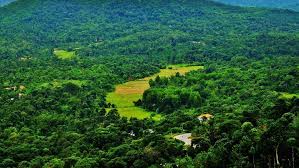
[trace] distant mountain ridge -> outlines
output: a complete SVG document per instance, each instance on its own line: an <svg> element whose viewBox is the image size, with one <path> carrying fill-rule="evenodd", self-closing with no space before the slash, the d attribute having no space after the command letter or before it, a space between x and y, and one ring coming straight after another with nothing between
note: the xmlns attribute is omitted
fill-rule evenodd
<svg viewBox="0 0 299 168"><path fill-rule="evenodd" d="M227 4L243 6L259 7L263 7L278 8L289 9L297 11L299 11L299 0L213 0L215 1L222 2Z"/></svg>
<svg viewBox="0 0 299 168"><path fill-rule="evenodd" d="M3 6L15 1L17 0L0 0L0 6Z"/></svg>

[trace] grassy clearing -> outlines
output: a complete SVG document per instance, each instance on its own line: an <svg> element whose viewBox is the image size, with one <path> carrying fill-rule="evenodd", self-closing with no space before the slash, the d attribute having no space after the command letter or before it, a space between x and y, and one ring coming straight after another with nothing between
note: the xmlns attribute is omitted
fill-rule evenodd
<svg viewBox="0 0 299 168"><path fill-rule="evenodd" d="M132 118L132 117L140 119L143 119L152 117L154 121L158 121L163 117L159 114L156 114L152 112L147 111L144 109L138 107L133 106L129 107L121 107L116 109L118 110L120 115L123 117ZM108 111L111 109L105 109Z"/></svg>
<svg viewBox="0 0 299 168"><path fill-rule="evenodd" d="M54 49L54 55L58 58L63 60L67 60L74 59L76 56L74 51L68 51L56 49Z"/></svg>
<svg viewBox="0 0 299 168"><path fill-rule="evenodd" d="M157 76L164 77L169 77L174 75L178 72L182 75L186 74L186 73L194 70L203 69L203 67L201 66L188 66L185 64L180 64L178 65L171 65L166 68L167 69L162 69L159 73L150 77L149 78L149 79L153 79L157 77Z"/></svg>
<svg viewBox="0 0 299 168"><path fill-rule="evenodd" d="M284 93L280 93L282 94L278 97L281 99L286 99L299 98L299 94L293 94L282 92Z"/></svg>
<svg viewBox="0 0 299 168"><path fill-rule="evenodd" d="M119 112L121 116L130 118L133 117L140 119L148 118L153 115L154 120L160 120L162 116L153 112L149 112L141 108L137 107L135 107L133 102L139 100L137 99L141 99L144 91L150 88L149 84L149 80L151 79L155 79L158 75L162 77L169 77L176 74L178 72L183 75L193 70L203 69L203 67L201 66L189 66L182 64L178 65L171 65L167 67L169 68L163 69L158 73L152 76L137 80L128 82L123 84L117 85L115 91L107 95L107 101L116 105Z"/></svg>
<svg viewBox="0 0 299 168"><path fill-rule="evenodd" d="M55 81L48 83L44 83L39 86L41 88L55 88L60 87L65 84L70 83L72 83L76 85L81 87L82 86L87 84L87 81L75 80L55 80Z"/></svg>

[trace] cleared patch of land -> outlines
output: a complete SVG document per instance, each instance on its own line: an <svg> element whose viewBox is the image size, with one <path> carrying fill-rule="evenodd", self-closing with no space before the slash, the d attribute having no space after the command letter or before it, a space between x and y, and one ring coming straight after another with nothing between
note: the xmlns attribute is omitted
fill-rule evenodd
<svg viewBox="0 0 299 168"><path fill-rule="evenodd" d="M279 96L279 98L284 99L290 99L295 98L299 98L299 94L295 94L287 93L284 92L280 94L282 95Z"/></svg>
<svg viewBox="0 0 299 168"><path fill-rule="evenodd" d="M75 58L76 56L74 51L67 51L58 49L54 49L54 55L58 58L64 60L69 60Z"/></svg>
<svg viewBox="0 0 299 168"><path fill-rule="evenodd" d="M149 79L154 79L158 76L163 77L169 77L175 75L177 72L183 75L190 71L195 70L203 69L203 67L201 66L191 66L180 64L182 65L172 65L168 67L165 69L160 69L162 70L158 73L152 76L137 80L128 82L123 84L117 85L115 91L107 95L107 102L109 102L116 105L120 115L124 117L128 117L129 118L134 117L140 119L148 118L152 116L156 120L160 120L162 116L153 112L150 112L143 109L135 106L133 102L138 100L142 98L144 91L150 88L149 83Z"/></svg>
<svg viewBox="0 0 299 168"><path fill-rule="evenodd" d="M70 83L74 84L80 87L88 83L86 82L88 81L74 80L55 80L55 81L48 83L43 83L38 86L40 88L55 88L60 87L65 84Z"/></svg>

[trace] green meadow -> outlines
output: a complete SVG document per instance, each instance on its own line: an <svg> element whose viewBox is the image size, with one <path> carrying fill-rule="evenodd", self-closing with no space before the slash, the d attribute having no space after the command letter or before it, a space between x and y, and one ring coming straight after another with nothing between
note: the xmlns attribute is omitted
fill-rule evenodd
<svg viewBox="0 0 299 168"><path fill-rule="evenodd" d="M109 93L107 96L107 102L109 102L116 105L118 111L121 116L129 118L133 117L135 118L142 119L146 118L153 117L154 120L159 120L163 117L159 114L157 114L154 112L146 111L145 109L138 107L134 106L134 101L141 99L144 91L150 88L149 84L149 80L152 79L156 78L157 76L164 77L169 77L175 75L177 72L183 75L187 73L188 72L195 70L203 69L203 66L193 66L185 64L181 64L177 65L171 65L169 66L165 69L161 69L160 72L154 75L145 78L127 82L123 84L117 85L114 92Z"/></svg>
<svg viewBox="0 0 299 168"><path fill-rule="evenodd" d="M73 51L67 51L58 49L54 49L54 55L58 58L64 60L70 60L75 58L76 56L75 52Z"/></svg>

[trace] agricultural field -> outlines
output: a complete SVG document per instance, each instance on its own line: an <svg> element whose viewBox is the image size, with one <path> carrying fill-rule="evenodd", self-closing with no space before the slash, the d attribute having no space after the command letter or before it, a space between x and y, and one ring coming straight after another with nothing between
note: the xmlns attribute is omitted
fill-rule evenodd
<svg viewBox="0 0 299 168"><path fill-rule="evenodd" d="M158 73L149 77L144 78L142 79L131 81L128 82L123 84L117 85L114 92L108 94L107 97L107 102L109 102L116 105L118 111L121 116L130 118L133 117L140 119L148 118L152 116L154 120L160 120L162 116L160 114L156 114L152 112L147 111L144 109L137 107L134 105L134 101L141 99L144 91L150 88L149 81L150 79L154 79L158 76L163 77L169 77L174 75L177 73L179 73L183 75L187 73L188 72L195 70L203 69L203 66L189 66L184 64L181 64L177 65L171 65L169 66L165 69L160 69L162 70Z"/></svg>

